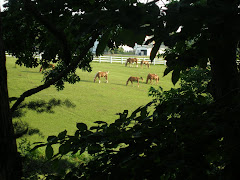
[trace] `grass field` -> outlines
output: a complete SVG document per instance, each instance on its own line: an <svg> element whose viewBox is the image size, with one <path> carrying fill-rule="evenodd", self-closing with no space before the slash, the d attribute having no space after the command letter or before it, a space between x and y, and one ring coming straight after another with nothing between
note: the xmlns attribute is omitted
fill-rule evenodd
<svg viewBox="0 0 240 180"><path fill-rule="evenodd" d="M148 73L157 73L161 79L157 86L155 82L151 85L156 88L160 85L165 91L175 86L171 83L171 75L162 77L165 69L165 65L159 65L151 66L150 69L138 67L126 67L122 64L98 63L93 62L91 65L93 70L91 73L78 70L77 73L82 80L76 84L66 84L64 91L57 91L55 87L51 87L26 99L26 102L39 100L48 101L53 98L64 101L68 99L75 107L67 107L63 105L58 107L54 107L54 113L39 113L30 110L26 110L26 115L20 118L23 122L27 122L32 128L37 128L44 135L44 139L36 135L29 137L30 142L42 141L50 135L56 135L60 132L66 129L70 135L76 131L76 123L81 122L85 123L90 126L94 124L93 122L99 120L111 123L119 117L115 114L123 111L123 110L127 109L131 112L140 106L148 103L151 99L148 95L148 91L151 86L150 84L146 84L146 78ZM24 91L37 86L42 83L43 74L39 73L39 67L35 68L28 68L17 66L15 66L15 59L8 56L7 61L8 79L9 97L19 97ZM105 79L101 79L101 83L93 83L93 77L97 71L110 71L109 76L109 83L105 83ZM132 87L131 83L126 87L126 82L129 76L142 76L144 79L143 84L141 81L138 89L136 81Z"/></svg>

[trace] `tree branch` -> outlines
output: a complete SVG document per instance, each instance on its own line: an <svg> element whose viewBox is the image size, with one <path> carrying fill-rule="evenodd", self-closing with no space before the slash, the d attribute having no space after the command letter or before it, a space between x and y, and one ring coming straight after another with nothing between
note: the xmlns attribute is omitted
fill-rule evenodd
<svg viewBox="0 0 240 180"><path fill-rule="evenodd" d="M64 32L56 28L56 27L53 22L50 23L46 18L42 16L31 0L24 0L24 6L29 13L33 15L36 19L37 20L41 23L47 28L49 32L51 32L62 45L64 57L63 61L68 65L70 61L71 57L71 52L69 48L69 44L65 35Z"/></svg>
<svg viewBox="0 0 240 180"><path fill-rule="evenodd" d="M93 33L92 37L89 42L82 51L82 52L78 59L67 66L67 68L65 69L52 79L47 81L46 83L37 87L24 92L17 100L13 105L11 109L11 113L13 113L25 98L37 93L49 87L58 81L62 78L68 73L72 70L76 68L79 63L85 56L88 52L89 50L94 44L100 33L96 31L97 32ZM58 39L62 45L63 46L63 50L65 61L66 61L67 57L70 61L71 57L71 52L68 45L69 44L65 35L63 32L55 28L48 20L44 18L32 4L28 0L24 0L26 7L32 15L44 25L51 33L55 35L56 39Z"/></svg>

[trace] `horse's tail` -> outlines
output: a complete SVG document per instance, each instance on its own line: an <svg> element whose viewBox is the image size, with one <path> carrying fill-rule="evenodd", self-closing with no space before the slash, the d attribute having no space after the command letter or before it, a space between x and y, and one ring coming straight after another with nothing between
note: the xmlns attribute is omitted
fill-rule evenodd
<svg viewBox="0 0 240 180"><path fill-rule="evenodd" d="M95 74L94 79L94 84L96 80L96 78L97 76L100 71L99 71Z"/></svg>
<svg viewBox="0 0 240 180"><path fill-rule="evenodd" d="M41 65L39 72L41 72L43 67Z"/></svg>

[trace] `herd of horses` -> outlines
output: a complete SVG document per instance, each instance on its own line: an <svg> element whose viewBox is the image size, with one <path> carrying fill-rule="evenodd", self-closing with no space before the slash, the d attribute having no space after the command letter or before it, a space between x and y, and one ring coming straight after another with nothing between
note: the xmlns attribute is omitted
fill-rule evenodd
<svg viewBox="0 0 240 180"><path fill-rule="evenodd" d="M105 72L99 71L95 74L94 78L94 82L96 82L96 78L100 79L99 80L99 83L102 82L100 81L101 77L105 77L106 81L107 84L108 82L108 77L109 71ZM150 82L151 84L155 79L156 83L156 85L159 81L159 76L156 74L149 73L147 76L146 83L147 85L149 80ZM143 78L141 77L136 77L132 76L130 77L129 77L126 83L126 87L128 85L129 81L130 81L132 85L135 80L138 84L138 88L139 86L139 80L142 80L143 83ZM138 67L138 59L136 58L128 58L126 61L125 66L127 66L129 62L129 67L132 67L134 62L135 64L136 62L136 67ZM143 65L147 66L148 68L150 67L150 63L147 61L142 60L141 63L141 67L143 67Z"/></svg>
<svg viewBox="0 0 240 180"><path fill-rule="evenodd" d="M99 71L95 74L94 78L94 82L95 84L97 77L99 81L100 84L101 80L101 76L102 77L106 79L106 83L108 83L108 77L109 71L105 72ZM148 84L149 79L151 84L155 79L156 83L156 85L159 81L159 76L156 74L149 73L147 76L146 83L147 84ZM136 58L128 58L126 61L125 66L127 66L129 62L129 67L132 67L134 62L135 64L136 62L136 67L138 67L138 59ZM127 86L129 81L130 81L132 85L135 80L138 84L138 88L139 86L139 80L142 80L143 83L143 78L141 77L136 77L130 76L132 77L129 77L126 83L126 87ZM54 64L49 64L49 65L45 67L41 66L39 72L41 72L49 68L51 68L53 70L55 68ZM150 63L147 61L142 60L141 63L141 68L144 65L149 68L150 68Z"/></svg>
<svg viewBox="0 0 240 180"><path fill-rule="evenodd" d="M138 67L138 59L136 58L128 58L126 61L125 65L126 67L129 62L129 67L133 66L133 63L136 63L136 67ZM149 68L150 68L150 63L147 61L142 60L141 63L141 67L143 67L143 64Z"/></svg>

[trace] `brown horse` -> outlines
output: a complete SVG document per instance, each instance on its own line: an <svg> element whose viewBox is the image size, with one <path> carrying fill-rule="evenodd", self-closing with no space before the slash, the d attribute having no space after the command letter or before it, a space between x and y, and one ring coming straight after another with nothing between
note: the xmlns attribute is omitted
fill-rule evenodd
<svg viewBox="0 0 240 180"><path fill-rule="evenodd" d="M133 81L137 81L138 83L138 88L139 86L139 80L140 78L143 82L143 78L142 77L138 78L140 77L131 77L133 76L129 77L126 83L126 87L127 86L129 81L131 81L131 82L133 86Z"/></svg>
<svg viewBox="0 0 240 180"><path fill-rule="evenodd" d="M108 82L108 77L109 71L105 72L98 71L95 75L94 78L94 83L95 83L97 76L99 79L99 84L101 82L100 79L101 77L105 77L106 81L107 84Z"/></svg>
<svg viewBox="0 0 240 180"><path fill-rule="evenodd" d="M142 60L141 62L141 66L142 68L144 63L145 65L146 66L149 68L150 67L150 63L147 61Z"/></svg>
<svg viewBox="0 0 240 180"><path fill-rule="evenodd" d="M138 67L138 63L137 65L138 61L138 59L136 58L128 58L126 61L125 65L126 67L129 62L129 67L131 67L131 65L135 62L136 63L136 67Z"/></svg>
<svg viewBox="0 0 240 180"><path fill-rule="evenodd" d="M44 65L44 67L42 66L40 67L40 71L39 72L46 70L48 68L54 69L55 67L55 65L53 64L49 64L45 67Z"/></svg>
<svg viewBox="0 0 240 180"><path fill-rule="evenodd" d="M159 76L157 74L153 74L149 73L147 77L146 83L147 85L149 79L151 84L152 82L152 80L156 80L156 84L157 84L159 80Z"/></svg>

